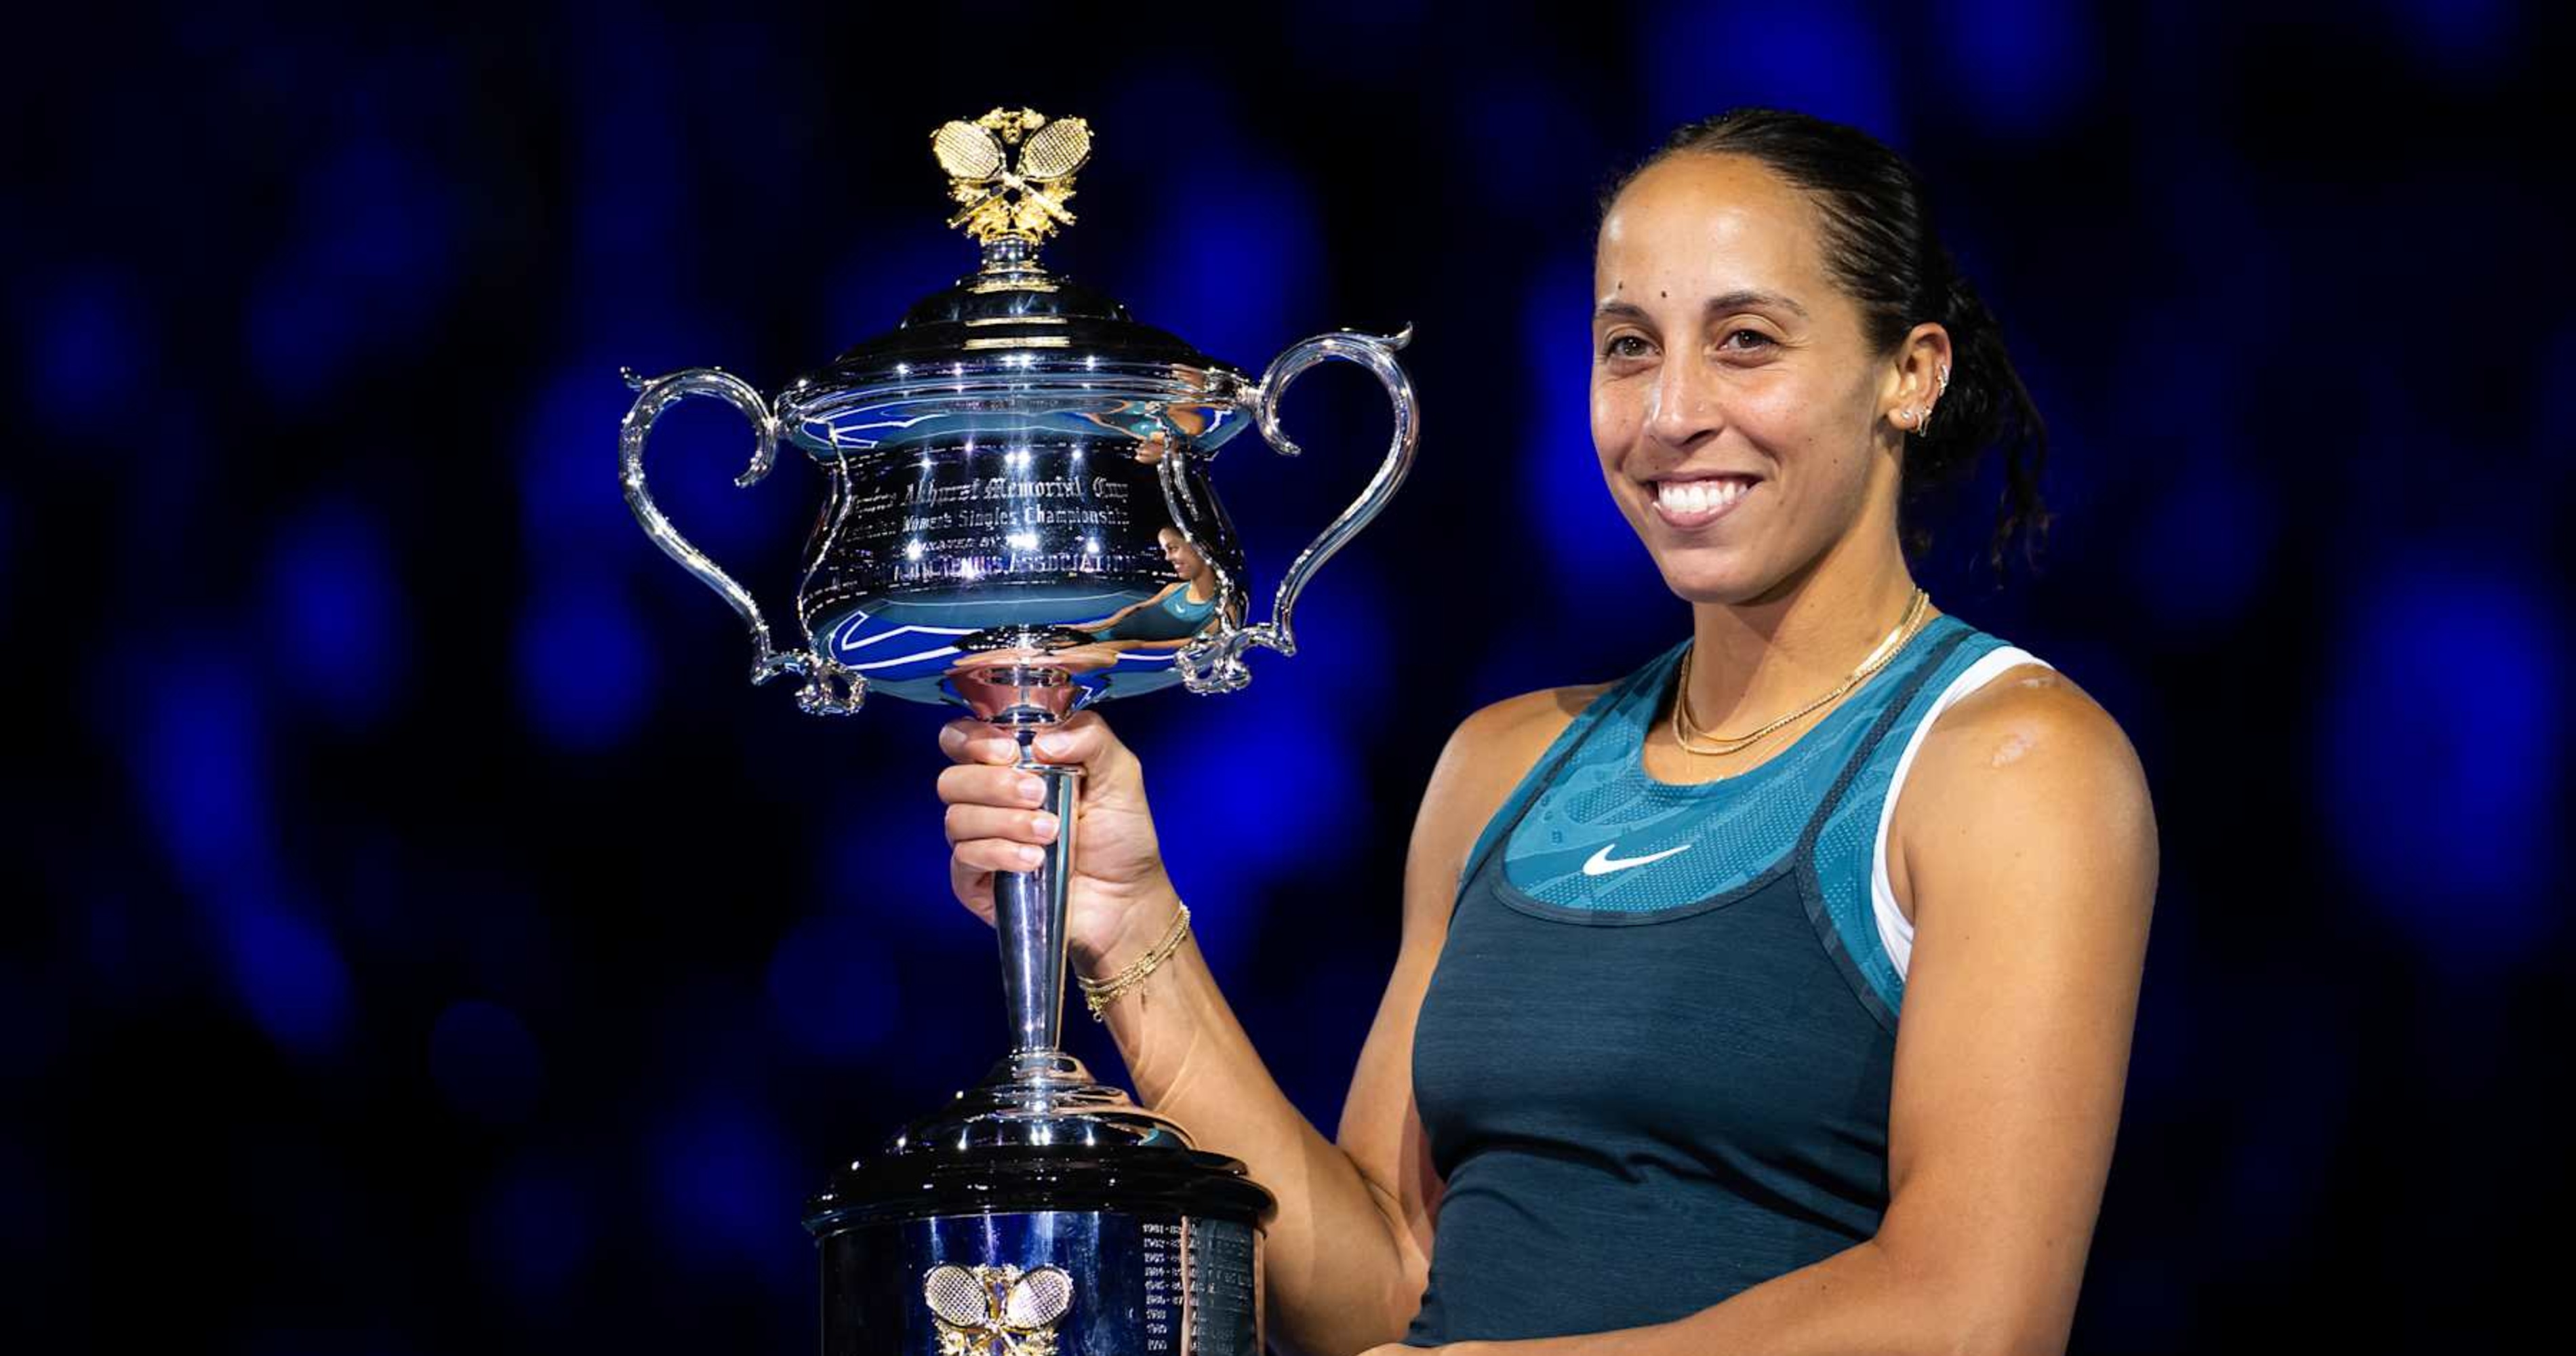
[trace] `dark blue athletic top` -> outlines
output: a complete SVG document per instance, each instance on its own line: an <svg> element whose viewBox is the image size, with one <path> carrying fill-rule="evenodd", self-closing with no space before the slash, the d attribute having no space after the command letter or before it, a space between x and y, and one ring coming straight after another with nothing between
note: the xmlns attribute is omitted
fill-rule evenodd
<svg viewBox="0 0 2576 1356"><path fill-rule="evenodd" d="M1525 1339L1648 1325L1677 1319L1872 1237L1888 1202L1887 1129L1895 1030L1911 933L1877 867L1890 791L1932 716L2003 668L2039 660L1945 613L1916 633L1896 657L1787 748L1740 776L1694 786L1660 783L1642 769L1643 740L1672 688L1684 641L1601 694L1562 732L1487 826L1467 861L1444 946L1419 1012L1413 1055L1415 1096L1442 1179L1429 1284L1406 1344Z"/></svg>

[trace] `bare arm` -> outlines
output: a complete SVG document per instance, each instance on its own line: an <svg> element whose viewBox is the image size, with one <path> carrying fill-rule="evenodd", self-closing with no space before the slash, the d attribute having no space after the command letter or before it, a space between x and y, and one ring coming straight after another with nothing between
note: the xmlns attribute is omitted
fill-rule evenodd
<svg viewBox="0 0 2576 1356"><path fill-rule="evenodd" d="M1514 1356L1823 1356L1827 1353L2044 1353L2064 1350L2111 1156L2128 1061L2157 871L2157 834L2141 768L2117 724L2064 680L2051 677L1982 690L1945 715L1925 744L1904 800L1923 809L1903 847L1917 928L1897 1049L1890 1118L1890 1205L1875 1238L1671 1323L1542 1341L1457 1344L1452 1352L1506 1347Z"/></svg>

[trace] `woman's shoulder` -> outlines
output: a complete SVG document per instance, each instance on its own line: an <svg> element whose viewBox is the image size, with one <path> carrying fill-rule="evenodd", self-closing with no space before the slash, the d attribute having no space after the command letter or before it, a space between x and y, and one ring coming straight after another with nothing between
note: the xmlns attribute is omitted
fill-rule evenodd
<svg viewBox="0 0 2576 1356"><path fill-rule="evenodd" d="M1601 696L1621 684L1617 680L1540 689L1507 698L1482 707L1463 719L1452 737L1452 743L1472 745L1471 752L1518 745L1534 740L1540 749L1555 739Z"/></svg>
<svg viewBox="0 0 2576 1356"><path fill-rule="evenodd" d="M1445 792L1468 803L1460 808L1480 823L1498 807L1509 792L1585 711L1620 683L1614 681L1540 689L1494 702L1469 714L1452 732L1434 775L1434 796Z"/></svg>
<svg viewBox="0 0 2576 1356"><path fill-rule="evenodd" d="M2043 741L2100 755L2129 750L2126 738L2110 711L2066 674L2018 647L1998 642L1981 659L1981 664L2000 665L1943 709L1928 731L1921 756L1926 759L1958 758L1982 751L1989 766L2003 766L2013 761L2013 753Z"/></svg>
<svg viewBox="0 0 2576 1356"><path fill-rule="evenodd" d="M1621 705L1623 696L1668 676L1687 640L1662 650L1620 677L1604 681L1538 689L1498 701L1472 712L1457 728L1450 742L1468 756L1522 763L1520 771L1589 712L1597 716Z"/></svg>
<svg viewBox="0 0 2576 1356"><path fill-rule="evenodd" d="M1442 752L1423 806L1424 823L1437 841L1464 854L1494 817L1506 808L1542 762L1562 745L1583 737L1587 722L1634 717L1635 701L1672 669L1686 641L1665 649L1621 677L1610 680L1537 689L1491 703L1472 712L1455 728Z"/></svg>
<svg viewBox="0 0 2576 1356"><path fill-rule="evenodd" d="M1444 879L1454 879L1478 835L1547 752L1572 729L1576 721L1626 680L1542 688L1497 701L1475 710L1455 727L1440 755L1426 791L1417 832L1426 850L1444 866Z"/></svg>
<svg viewBox="0 0 2576 1356"><path fill-rule="evenodd" d="M1939 713L1923 736L1907 786L1928 788L1924 795L1907 799L1940 815L1976 815L1999 801L2042 806L2072 796L2097 801L2106 793L2145 806L2147 785L2139 755L2113 714L2067 674L2023 655L2024 662L2009 662Z"/></svg>

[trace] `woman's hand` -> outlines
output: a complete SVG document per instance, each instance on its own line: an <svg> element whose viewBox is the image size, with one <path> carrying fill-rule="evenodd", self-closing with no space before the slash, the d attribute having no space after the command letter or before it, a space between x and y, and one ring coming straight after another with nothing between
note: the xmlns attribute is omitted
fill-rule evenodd
<svg viewBox="0 0 2576 1356"><path fill-rule="evenodd" d="M1079 766L1084 772L1076 799L1076 828L1066 921L1068 945L1077 968L1094 975L1108 972L1151 947L1166 931L1177 913L1177 899L1163 866L1137 760L1096 713L1085 711L1036 739L1035 752L1041 763ZM960 718L941 728L940 746L956 764L941 773L937 789L947 808L945 833L952 844L951 881L956 898L989 924L994 921L994 871L1026 871L1043 860L1042 845L1053 842L1058 829L1042 811L1040 779L1011 766L1018 754L1015 736L983 722Z"/></svg>

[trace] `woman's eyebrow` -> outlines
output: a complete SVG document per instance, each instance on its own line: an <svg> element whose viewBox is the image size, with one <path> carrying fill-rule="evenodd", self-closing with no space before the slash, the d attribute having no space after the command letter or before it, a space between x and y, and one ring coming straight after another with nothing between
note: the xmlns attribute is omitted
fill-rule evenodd
<svg viewBox="0 0 2576 1356"><path fill-rule="evenodd" d="M1751 307L1771 307L1787 311L1803 319L1810 318L1805 307L1787 295L1755 289L1738 289L1711 298L1703 305L1703 313L1709 315L1727 313ZM1609 319L1646 320L1648 314L1636 304L1621 299L1600 303L1594 313L1595 320Z"/></svg>
<svg viewBox="0 0 2576 1356"><path fill-rule="evenodd" d="M1785 295L1756 289L1739 289L1712 298L1703 306L1704 313L1711 314L1734 311L1750 307L1770 306L1787 311L1803 319L1809 318L1807 310L1795 300Z"/></svg>

